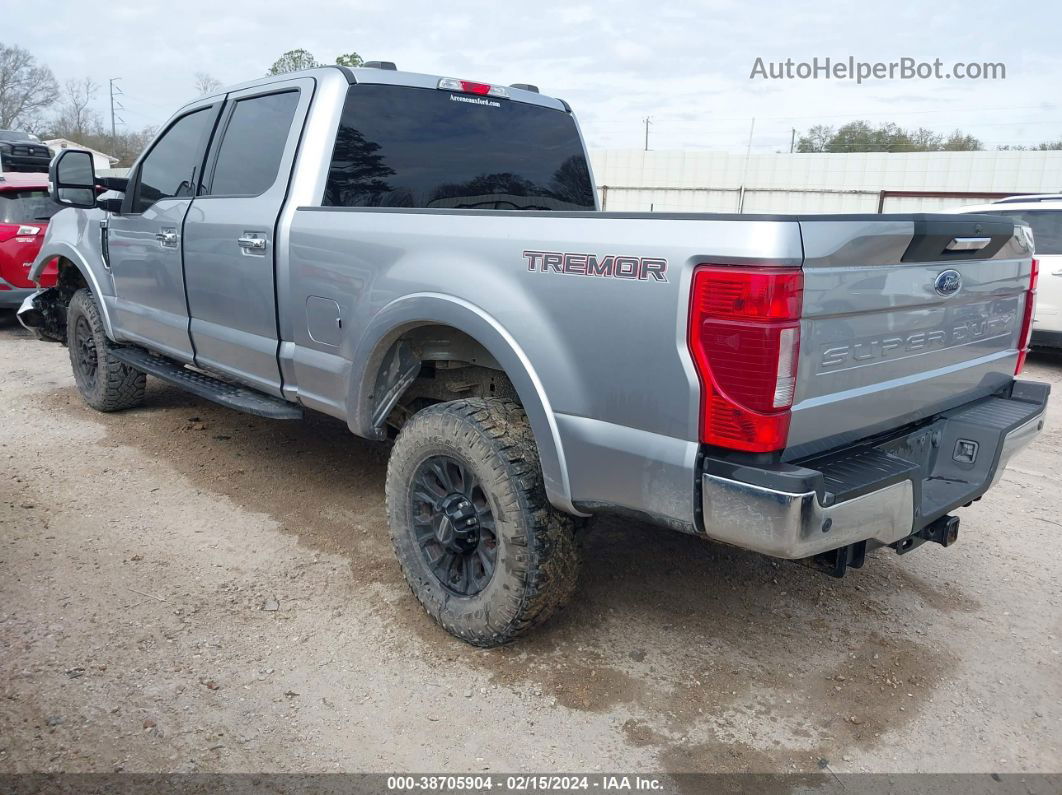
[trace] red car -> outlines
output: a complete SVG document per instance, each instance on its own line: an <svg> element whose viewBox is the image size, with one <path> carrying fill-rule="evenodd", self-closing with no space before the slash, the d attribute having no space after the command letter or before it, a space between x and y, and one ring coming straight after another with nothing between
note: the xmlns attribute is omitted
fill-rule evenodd
<svg viewBox="0 0 1062 795"><path fill-rule="evenodd" d="M28 272L40 249L49 220L61 207L50 200L46 174L0 172L0 310L18 308L24 298L36 291L36 285L28 279ZM41 277L41 287L55 286L57 275L57 263L53 260L44 270Z"/></svg>

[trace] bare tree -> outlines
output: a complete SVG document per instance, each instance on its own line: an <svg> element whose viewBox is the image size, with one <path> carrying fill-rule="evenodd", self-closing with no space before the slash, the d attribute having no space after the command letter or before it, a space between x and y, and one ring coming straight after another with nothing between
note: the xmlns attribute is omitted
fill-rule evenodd
<svg viewBox="0 0 1062 795"><path fill-rule="evenodd" d="M800 153L807 153L824 152L835 132L832 127L824 125L815 125L809 129L807 133L801 136L795 150Z"/></svg>
<svg viewBox="0 0 1062 795"><path fill-rule="evenodd" d="M59 113L52 126L59 136L79 141L90 135L97 134L101 131L101 117L91 106L100 88L90 77L78 80L67 80L64 84L62 95L62 102Z"/></svg>
<svg viewBox="0 0 1062 795"><path fill-rule="evenodd" d="M198 94L205 95L215 93L222 86L221 82L211 75L204 72L195 72L195 87Z"/></svg>
<svg viewBox="0 0 1062 795"><path fill-rule="evenodd" d="M116 165L120 167L129 167L153 139L158 131L153 125L134 132L119 132L117 139L111 139L109 135L93 147L118 157L119 161Z"/></svg>
<svg viewBox="0 0 1062 795"><path fill-rule="evenodd" d="M59 92L55 77L47 66L39 64L31 53L19 46L7 46L0 42L0 129L20 128L34 130L42 124L42 111L57 99Z"/></svg>

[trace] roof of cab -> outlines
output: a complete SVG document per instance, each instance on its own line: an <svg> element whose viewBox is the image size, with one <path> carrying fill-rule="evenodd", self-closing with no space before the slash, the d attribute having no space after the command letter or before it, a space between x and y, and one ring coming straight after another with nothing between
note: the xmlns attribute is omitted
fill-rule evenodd
<svg viewBox="0 0 1062 795"><path fill-rule="evenodd" d="M443 76L369 67L353 68L335 65L326 66L268 76L225 87L212 94L196 98L193 102L197 103L208 97L220 97L229 93L285 81L295 78L308 77L334 79L341 74L349 84L377 84L436 89ZM512 100L570 112L570 107L562 100L531 91L504 85Z"/></svg>
<svg viewBox="0 0 1062 795"><path fill-rule="evenodd" d="M1051 211L1058 212L1062 211L1062 197L1056 198L1034 199L1015 201L996 202L985 204L966 205L947 211L962 214L976 213L981 214L996 214L1020 211Z"/></svg>
<svg viewBox="0 0 1062 795"><path fill-rule="evenodd" d="M993 204L1033 203L1062 201L1062 194L1027 194L1025 195L1016 195L994 201Z"/></svg>

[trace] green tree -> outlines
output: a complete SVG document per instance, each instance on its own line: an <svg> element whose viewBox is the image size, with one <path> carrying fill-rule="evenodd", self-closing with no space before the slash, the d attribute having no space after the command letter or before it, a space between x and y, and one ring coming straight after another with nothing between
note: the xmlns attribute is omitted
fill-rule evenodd
<svg viewBox="0 0 1062 795"><path fill-rule="evenodd" d="M288 51L278 58L267 71L267 75L276 75L320 66L312 54L306 50L301 48Z"/></svg>
<svg viewBox="0 0 1062 795"><path fill-rule="evenodd" d="M362 57L357 52L351 51L351 52L337 56L334 62L338 65L353 68L359 67L363 65L364 61Z"/></svg>
<svg viewBox="0 0 1062 795"><path fill-rule="evenodd" d="M906 130L893 123L886 123L874 126L865 121L855 121L844 125L837 129L822 125L813 126L798 139L797 152L916 152L939 151L978 151L983 149L983 143L974 136L955 130L946 137L941 134L925 128Z"/></svg>
<svg viewBox="0 0 1062 795"><path fill-rule="evenodd" d="M960 130L955 130L945 140L940 148L942 151L980 151L984 148L982 142L977 138L972 135L962 133Z"/></svg>
<svg viewBox="0 0 1062 795"><path fill-rule="evenodd" d="M884 124L876 128L872 127L865 121L857 121L846 124L839 128L824 150L830 152L906 151L912 151L912 142L908 134L893 123Z"/></svg>
<svg viewBox="0 0 1062 795"><path fill-rule="evenodd" d="M919 128L908 133L912 151L935 151L941 148L943 139L940 134L925 128Z"/></svg>
<svg viewBox="0 0 1062 795"><path fill-rule="evenodd" d="M1047 151L1062 150L1062 139L1053 141L1042 142L1038 144L1029 146L1023 145L1001 145L996 148L1001 151Z"/></svg>

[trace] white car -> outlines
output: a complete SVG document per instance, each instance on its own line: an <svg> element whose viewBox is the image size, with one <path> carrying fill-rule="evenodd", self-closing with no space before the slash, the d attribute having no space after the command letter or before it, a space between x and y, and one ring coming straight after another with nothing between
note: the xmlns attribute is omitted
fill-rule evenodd
<svg viewBox="0 0 1062 795"><path fill-rule="evenodd" d="M1038 195L1014 196L987 204L971 205L959 208L953 212L1003 215L1024 221L1032 228L1035 247L1035 256L1039 263L1039 279L1032 340L1032 344L1062 348L1062 194L1043 194Z"/></svg>

